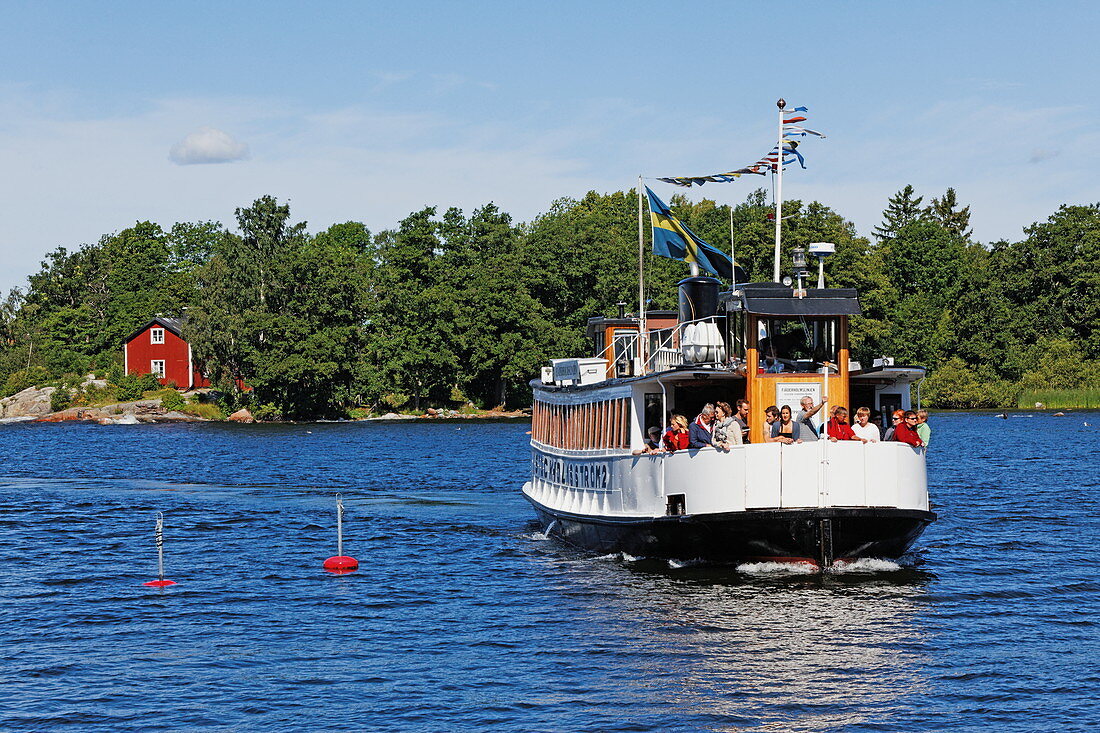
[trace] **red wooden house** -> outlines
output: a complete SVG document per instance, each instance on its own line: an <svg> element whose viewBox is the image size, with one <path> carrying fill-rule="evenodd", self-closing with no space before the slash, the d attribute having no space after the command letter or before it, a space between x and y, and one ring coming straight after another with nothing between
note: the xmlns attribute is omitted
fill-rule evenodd
<svg viewBox="0 0 1100 733"><path fill-rule="evenodd" d="M194 365L191 347L181 334L182 319L158 316L126 338L124 344L124 369L127 374L155 374L163 386L173 381L181 391L211 386L210 382Z"/></svg>

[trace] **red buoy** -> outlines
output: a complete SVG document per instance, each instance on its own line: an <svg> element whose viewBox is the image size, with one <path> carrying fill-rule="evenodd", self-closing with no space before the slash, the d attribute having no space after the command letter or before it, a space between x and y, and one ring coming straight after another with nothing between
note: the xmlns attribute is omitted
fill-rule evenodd
<svg viewBox="0 0 1100 733"><path fill-rule="evenodd" d="M327 559L323 564L323 568L327 571L339 574L355 572L358 568L358 563L356 559L352 557L343 555L342 550L342 519L343 509L341 496L337 494L337 520L338 542L338 555Z"/></svg>
<svg viewBox="0 0 1100 733"><path fill-rule="evenodd" d="M161 579L143 583L142 586L160 587L164 587L173 585L177 584L176 582L171 580L165 579Z"/></svg>
<svg viewBox="0 0 1100 733"><path fill-rule="evenodd" d="M325 560L323 566L326 571L337 573L350 573L358 569L358 563L355 558L347 556L340 555L329 558Z"/></svg>

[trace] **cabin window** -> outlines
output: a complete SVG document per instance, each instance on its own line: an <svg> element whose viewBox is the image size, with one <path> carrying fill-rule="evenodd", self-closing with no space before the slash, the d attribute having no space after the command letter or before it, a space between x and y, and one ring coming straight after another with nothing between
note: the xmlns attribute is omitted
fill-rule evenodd
<svg viewBox="0 0 1100 733"><path fill-rule="evenodd" d="M649 437L647 432L650 427L657 427L663 429L665 422L665 417L663 414L663 401L661 393L647 393L644 397L644 425L642 425L643 434Z"/></svg>
<svg viewBox="0 0 1100 733"><path fill-rule="evenodd" d="M662 329L650 330L648 334L649 354L655 354L661 348L673 348L673 334L674 330L670 328Z"/></svg>
<svg viewBox="0 0 1100 733"><path fill-rule="evenodd" d="M726 319L728 331L726 335L726 342L729 356L737 359L743 362L746 358L745 331L746 316L743 312L739 311L730 314Z"/></svg>
<svg viewBox="0 0 1100 733"><path fill-rule="evenodd" d="M150 373L159 378L163 379L165 376L165 360L151 360Z"/></svg>
<svg viewBox="0 0 1100 733"><path fill-rule="evenodd" d="M165 330L162 328L154 328L150 330L151 338L151 344L163 344L165 340Z"/></svg>
<svg viewBox="0 0 1100 733"><path fill-rule="evenodd" d="M839 332L839 323L837 318L761 318L758 322L758 342L760 367L764 372L805 373L818 371L826 360L835 364L837 360Z"/></svg>
<svg viewBox="0 0 1100 733"><path fill-rule="evenodd" d="M555 447L576 450L624 449L630 446L630 409L629 398L576 405L556 405L536 402L533 413L531 433L533 440Z"/></svg>
<svg viewBox="0 0 1100 733"><path fill-rule="evenodd" d="M615 329L613 333L613 361L618 375L630 374L634 358L637 354L637 343L638 331L633 329Z"/></svg>
<svg viewBox="0 0 1100 733"><path fill-rule="evenodd" d="M607 358L604 353L605 345L605 334L603 330L598 330L593 337L593 355L597 358Z"/></svg>

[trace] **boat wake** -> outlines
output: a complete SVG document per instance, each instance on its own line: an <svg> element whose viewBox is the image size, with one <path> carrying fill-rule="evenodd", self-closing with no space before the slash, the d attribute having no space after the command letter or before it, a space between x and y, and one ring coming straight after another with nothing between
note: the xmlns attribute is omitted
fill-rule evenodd
<svg viewBox="0 0 1100 733"><path fill-rule="evenodd" d="M740 564L736 568L738 572L750 575L809 575L821 572L818 565L808 562L787 562L765 561ZM868 574L899 571L904 569L903 565L890 560L875 558L863 558L852 561L838 560L824 571L828 574Z"/></svg>
<svg viewBox="0 0 1100 733"><path fill-rule="evenodd" d="M828 572L837 574L854 573L868 573L891 572L902 570L903 566L890 560L874 558L863 558L853 561L837 561L829 568Z"/></svg>
<svg viewBox="0 0 1100 733"><path fill-rule="evenodd" d="M818 573L818 566L807 562L785 562L766 561L739 564L736 568L738 572L750 575L808 575Z"/></svg>

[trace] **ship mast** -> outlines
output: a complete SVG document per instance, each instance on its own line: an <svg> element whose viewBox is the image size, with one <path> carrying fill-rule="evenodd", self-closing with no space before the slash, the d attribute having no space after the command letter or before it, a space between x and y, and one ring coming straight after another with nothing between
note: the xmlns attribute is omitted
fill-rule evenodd
<svg viewBox="0 0 1100 733"><path fill-rule="evenodd" d="M782 216L782 179L783 173L784 139L783 129L785 100L781 98L777 101L778 113L778 129L777 156L775 172L776 178L775 219L774 282L780 282L781 238Z"/></svg>
<svg viewBox="0 0 1100 733"><path fill-rule="evenodd" d="M643 177L639 174L638 181L638 265L639 274L638 295L638 320L637 355L640 360L642 375L647 371L645 367L647 356L645 352L646 315L644 281L644 240L643 207Z"/></svg>

